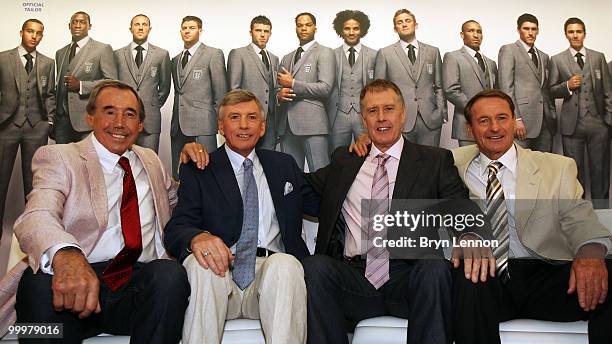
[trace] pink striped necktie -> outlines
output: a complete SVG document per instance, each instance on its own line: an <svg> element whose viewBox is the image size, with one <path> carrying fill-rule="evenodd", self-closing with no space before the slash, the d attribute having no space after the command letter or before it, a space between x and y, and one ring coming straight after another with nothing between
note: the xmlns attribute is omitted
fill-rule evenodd
<svg viewBox="0 0 612 344"><path fill-rule="evenodd" d="M368 247L366 263L365 275L369 282L377 289L381 287L390 279L389 270L389 253L385 247L374 247L373 242L375 237L380 236L385 240L387 235L386 228L379 232L373 230L373 221L374 215L384 215L389 213L389 179L385 165L391 156L384 153L379 153L376 157L378 164L374 174L372 186L370 206L370 214L368 228Z"/></svg>

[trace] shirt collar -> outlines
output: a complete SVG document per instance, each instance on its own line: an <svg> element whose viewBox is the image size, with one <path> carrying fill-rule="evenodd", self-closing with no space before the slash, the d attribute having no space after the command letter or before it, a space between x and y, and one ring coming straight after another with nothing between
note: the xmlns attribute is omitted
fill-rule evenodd
<svg viewBox="0 0 612 344"><path fill-rule="evenodd" d="M225 143L224 147L229 159L235 174L242 168L243 163L246 158L240 154L234 151L226 144ZM257 158L255 154L255 149L253 149L249 154L247 157L248 158L255 163L255 159Z"/></svg>
<svg viewBox="0 0 612 344"><path fill-rule="evenodd" d="M267 52L264 47L264 49L259 48L256 44L252 43L250 45L255 52L255 53L259 55L262 50L267 53Z"/></svg>
<svg viewBox="0 0 612 344"><path fill-rule="evenodd" d="M581 55L586 57L586 48L583 46L580 50L580 51L575 50L575 49L570 46L569 49L572 56L575 57L576 53L581 52L579 53L583 54Z"/></svg>
<svg viewBox="0 0 612 344"><path fill-rule="evenodd" d="M419 48L419 44L416 38L416 36L412 41L408 42L406 42L400 39L400 41L399 41L404 51L408 49L408 45L411 44L415 47L415 50L418 50Z"/></svg>
<svg viewBox="0 0 612 344"><path fill-rule="evenodd" d="M355 50L357 54L359 54L363 44L359 43L353 47ZM345 43L343 43L343 52L346 54L350 48L350 46Z"/></svg>
<svg viewBox="0 0 612 344"><path fill-rule="evenodd" d="M28 53L26 49L21 45L19 45L18 48L18 53L20 57L22 57ZM36 58L37 51L35 50L30 53L29 53L35 60Z"/></svg>
<svg viewBox="0 0 612 344"><path fill-rule="evenodd" d="M475 50L471 48L466 45L464 45L464 47L470 55L470 56L475 57L475 54L478 52L476 51ZM481 55L482 57L482 52Z"/></svg>
<svg viewBox="0 0 612 344"><path fill-rule="evenodd" d="M517 156L517 150L515 145L513 143L513 146L497 160L502 163L505 168L510 171L513 176L516 176ZM478 156L480 167L480 171L481 175L488 176L488 166L493 160L489 159L487 156L480 152Z"/></svg>
<svg viewBox="0 0 612 344"><path fill-rule="evenodd" d="M311 46L317 41L313 40L308 43L302 46L301 46L304 52L306 52L311 48L309 47L313 47Z"/></svg>
<svg viewBox="0 0 612 344"><path fill-rule="evenodd" d="M519 41L525 50L525 51L529 52L528 51L532 48L536 51L537 54L537 48L536 48L534 43L533 47L532 47L531 47L522 40L520 38Z"/></svg>
<svg viewBox="0 0 612 344"><path fill-rule="evenodd" d="M143 47L144 51L148 51L149 44L148 41L145 42L139 45ZM135 50L138 45L137 43L132 41L131 44L131 50Z"/></svg>
<svg viewBox="0 0 612 344"><path fill-rule="evenodd" d="M87 36L76 42L77 43L79 48L82 48L89 42L90 38L91 37Z"/></svg>
<svg viewBox="0 0 612 344"><path fill-rule="evenodd" d="M184 49L183 53L186 50L188 50L191 56L193 57L195 54L197 50L202 43L198 41L192 47L188 49Z"/></svg>
<svg viewBox="0 0 612 344"><path fill-rule="evenodd" d="M400 139L388 149L388 150L384 153L389 155L395 159L400 160L404 145L404 139L402 135L400 135ZM373 144L372 144L370 153L368 157L369 160L374 161L377 155L381 153L383 153Z"/></svg>
<svg viewBox="0 0 612 344"><path fill-rule="evenodd" d="M94 133L90 135L94 147L101 165L104 171L108 173L112 172L115 167L118 163L120 157L124 156L129 159L134 155L133 151L129 150L123 153L121 156L111 152L98 141Z"/></svg>

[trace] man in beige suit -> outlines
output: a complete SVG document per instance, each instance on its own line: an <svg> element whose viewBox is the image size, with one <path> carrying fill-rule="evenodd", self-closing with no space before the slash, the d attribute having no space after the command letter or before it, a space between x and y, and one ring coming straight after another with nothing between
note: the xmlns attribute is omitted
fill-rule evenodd
<svg viewBox="0 0 612 344"><path fill-rule="evenodd" d="M465 117L477 145L466 146L454 150L455 165L470 191L471 198L482 200L499 246L493 249L494 259L465 259L463 264L455 255L452 262L457 269L454 294L455 310L454 328L456 344L500 343L498 323L519 317L564 322L589 319L589 343L612 343L612 335L608 325L612 322L612 310L606 297L609 281L608 271L612 266L604 257L611 247L610 234L598 221L589 202L582 199L583 189L577 179L577 168L574 160L558 155L525 149L513 143L516 122L512 99L503 92L495 90L482 90L465 105Z"/></svg>
<svg viewBox="0 0 612 344"><path fill-rule="evenodd" d="M15 306L18 323L63 323L62 343L80 343L83 339L103 332L131 336L131 343L179 343L190 290L185 269L175 261L160 258L166 256L162 243L162 230L176 201L176 185L164 170L162 163L153 151L133 145L143 127L144 107L135 90L118 80L101 81L92 91L87 107L86 121L93 129L93 133L78 143L44 146L36 152L32 162L34 180L25 211L15 223L15 233L26 258L10 271L0 285L0 304L4 305L0 317L0 330L5 329L6 321L15 320L8 312Z"/></svg>

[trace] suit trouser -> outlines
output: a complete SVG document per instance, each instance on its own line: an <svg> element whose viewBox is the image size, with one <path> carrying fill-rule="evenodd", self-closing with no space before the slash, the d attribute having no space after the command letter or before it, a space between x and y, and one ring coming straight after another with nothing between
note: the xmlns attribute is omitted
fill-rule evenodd
<svg viewBox="0 0 612 344"><path fill-rule="evenodd" d="M136 144L142 147L149 148L153 150L157 153L158 153L159 147L160 133L147 133L143 130L139 135Z"/></svg>
<svg viewBox="0 0 612 344"><path fill-rule="evenodd" d="M257 147L262 149L275 150L278 142L278 134L276 128L276 117L274 113L275 109L269 109L266 119L266 130L264 136L257 142Z"/></svg>
<svg viewBox="0 0 612 344"><path fill-rule="evenodd" d="M352 107L348 114L338 109L336 115L334 122L332 126L329 140L330 142L330 154L338 147L350 145L352 140L357 140L359 136L365 132L361 115Z"/></svg>
<svg viewBox="0 0 612 344"><path fill-rule="evenodd" d="M570 322L580 320L588 320L589 343L594 344L612 343L612 331L609 326L612 322L612 310L609 293L605 303L597 306L596 311L584 312L578 302L577 291L568 296L567 291L572 262L556 265L535 259L509 260L509 281L503 285L497 277L476 284L465 278L462 264L455 272L453 296L455 309L454 322L455 344L493 344L500 343L499 330L499 323L513 319L524 318L562 322ZM612 261L606 260L607 270L612 271ZM612 274L608 273L608 284L612 283Z"/></svg>
<svg viewBox="0 0 612 344"><path fill-rule="evenodd" d="M347 329L343 325L346 321L357 322L364 319L378 316L391 315L408 319L410 325L408 329L407 342L413 344L451 343L452 338L451 329L451 288L452 276L449 262L443 259L415 260L390 260L390 280L377 291L365 277L365 261L345 262L320 254L304 258L303 263L308 295L308 343L317 344L348 344Z"/></svg>
<svg viewBox="0 0 612 344"><path fill-rule="evenodd" d="M40 121L33 126L27 121L20 127L16 126L10 119L0 125L0 166L0 227L3 220L6 198L17 153L18 148L21 147L21 167L23 179L23 184L24 196L27 196L32 189L32 173L31 164L32 158L35 152L39 147L47 144L49 124L44 120Z"/></svg>
<svg viewBox="0 0 612 344"><path fill-rule="evenodd" d="M548 152L552 152L553 144L553 137L548 127L545 119L543 119L542 124L539 135L534 138L527 138L524 140L515 139L515 142L524 148L528 148L535 151Z"/></svg>
<svg viewBox="0 0 612 344"><path fill-rule="evenodd" d="M328 135L297 135L293 134L287 125L286 131L281 140L281 151L293 156L300 169L304 170L304 160L305 157L308 164L308 171L313 172L328 165L330 161L328 139Z"/></svg>
<svg viewBox="0 0 612 344"><path fill-rule="evenodd" d="M459 147L461 147L476 144L476 142L471 140L460 140L459 138L458 143Z"/></svg>
<svg viewBox="0 0 612 344"><path fill-rule="evenodd" d="M194 344L221 343L225 320L239 318L260 319L265 337L267 343L306 343L306 289L304 283L304 273L299 261L293 256L282 253L277 253L267 257L257 258L255 279L246 289L240 290L233 280L229 272L223 277L216 276L210 269L202 268L192 254L184 262L192 289L191 298L185 316L185 324L183 331L182 344Z"/></svg>
<svg viewBox="0 0 612 344"><path fill-rule="evenodd" d="M217 138L216 134L212 135L191 136L187 136L183 134L180 128L179 128L177 133L171 137L171 151L172 171L174 179L177 180L179 179L179 156L185 144L192 142L197 142L203 145L209 153L213 152L217 147Z"/></svg>
<svg viewBox="0 0 612 344"><path fill-rule="evenodd" d="M19 283L16 299L17 322L38 323L63 323L63 339L20 339L20 343L79 343L84 339L103 333L131 336L130 343L178 343L181 337L184 311L187 307L190 290L185 269L175 261L164 259L159 259L148 263L135 263L133 274L129 281L116 292L111 291L100 279L99 302L102 310L99 314L93 313L85 319L79 319L77 314L67 311L57 312L53 310L52 276L39 271L35 274L29 266L25 271ZM90 265L99 278L110 261Z"/></svg>
<svg viewBox="0 0 612 344"><path fill-rule="evenodd" d="M578 169L578 178L582 186L586 188L585 180L586 172L584 150L586 145L587 152L589 159L589 167L591 199L595 208L608 208L609 202L610 170L610 147L608 127L600 117L587 114L586 116L578 118L577 125L574 134L562 137L562 142L564 155L573 158L576 162Z"/></svg>
<svg viewBox="0 0 612 344"><path fill-rule="evenodd" d="M409 132L403 134L410 142L430 146L439 147L440 141L441 131L441 127L436 129L432 129L428 128L419 112L417 116L414 128Z"/></svg>
<svg viewBox="0 0 612 344"><path fill-rule="evenodd" d="M55 116L54 121L53 130L55 134L55 143L62 144L76 142L80 141L86 137L91 131L80 132L75 130L72 126L69 114L59 114L59 113ZM82 115L85 116L85 114Z"/></svg>

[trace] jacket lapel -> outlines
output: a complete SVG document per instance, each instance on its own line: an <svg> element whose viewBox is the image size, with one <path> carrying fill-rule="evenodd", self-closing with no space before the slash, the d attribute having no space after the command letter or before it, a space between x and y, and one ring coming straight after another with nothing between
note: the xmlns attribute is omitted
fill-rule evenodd
<svg viewBox="0 0 612 344"><path fill-rule="evenodd" d="M596 64L591 62L593 62L592 57L596 55L591 51L590 50L585 48L586 50L587 55L585 59L585 61L584 68L588 68L590 74L593 91L594 94L599 94L600 92L597 87L598 83L596 81L596 77L594 68L593 68Z"/></svg>
<svg viewBox="0 0 612 344"><path fill-rule="evenodd" d="M337 83L337 88L339 92L341 89L342 72L344 60L343 45L340 46L340 47L336 49L335 53L336 57L337 65L338 66L337 71L336 79Z"/></svg>
<svg viewBox="0 0 612 344"><path fill-rule="evenodd" d="M81 67L85 61L90 50L92 45L93 39L90 38L88 42L86 43L84 47L80 47L79 50L74 57L73 61L69 64L73 66L72 70L73 70L71 74L74 76Z"/></svg>
<svg viewBox="0 0 612 344"><path fill-rule="evenodd" d="M522 59L524 64L526 64L532 71L536 77L539 82L541 83L541 76L539 72L539 68L534 65L532 60L530 56L526 50L525 51L524 47L519 39L515 44L517 46L519 59ZM538 64L541 64L540 58L538 58Z"/></svg>
<svg viewBox="0 0 612 344"><path fill-rule="evenodd" d="M419 80L422 70L426 60L426 56L429 52L429 48L423 44L419 42L419 49L415 63L416 75L414 80L416 81Z"/></svg>
<svg viewBox="0 0 612 344"><path fill-rule="evenodd" d="M263 63L261 59L258 55L250 45L247 45L245 48L249 57L253 60L252 61L257 67L263 77L266 81L266 83L269 83L269 72L265 69L265 65ZM270 63L270 68L272 68L272 62L270 58L269 57Z"/></svg>
<svg viewBox="0 0 612 344"><path fill-rule="evenodd" d="M137 81L137 85L140 86L144 79L149 69L154 56L156 53L156 47L149 43L148 46L148 50L145 56L142 64L140 70L140 77ZM134 62L134 66L136 67L135 60Z"/></svg>
<svg viewBox="0 0 612 344"><path fill-rule="evenodd" d="M137 82L137 74L135 62L132 57L132 55L130 45L132 44L130 44L124 48L123 51L126 64L131 75L133 79L133 80Z"/></svg>
<svg viewBox="0 0 612 344"><path fill-rule="evenodd" d="M318 43L314 42L312 46L305 52L303 52L301 57L297 64L293 65L292 72L291 70L292 76L295 76L297 72L301 67L308 56L315 53L315 51L318 47Z"/></svg>
<svg viewBox="0 0 612 344"><path fill-rule="evenodd" d="M263 168L271 195L277 219L281 230L281 234L286 234L286 222L283 199L284 195L284 186L287 181L282 178L279 170L275 164L273 159L269 159L268 155L257 149L256 152L258 158Z"/></svg>
<svg viewBox="0 0 612 344"><path fill-rule="evenodd" d="M483 88L486 88L486 84L484 78L483 72L474 60L469 51L464 47L461 50L461 52L463 57L466 61L472 68L480 83ZM485 57L481 54L483 61Z"/></svg>
<svg viewBox="0 0 612 344"><path fill-rule="evenodd" d="M412 68L410 61L409 61L406 53L403 49L399 41L395 43L393 47L398 58L405 69L412 80L416 81L416 80L413 75Z"/></svg>
<svg viewBox="0 0 612 344"><path fill-rule="evenodd" d="M20 73L21 69L25 70L20 58L17 47L11 53L11 60L13 64L13 72L16 85L19 92L20 94L21 92L21 83L19 79L20 77Z"/></svg>
<svg viewBox="0 0 612 344"><path fill-rule="evenodd" d="M404 144L397 172L401 177L396 179L393 195L391 199L407 199L411 192L410 192L418 179L419 174L422 167L421 156L414 146L414 145L404 138Z"/></svg>
<svg viewBox="0 0 612 344"><path fill-rule="evenodd" d="M186 81L192 70L195 63L204 53L205 49L205 45L201 42L200 45L196 51L196 52L189 60L183 71L183 77L181 81L181 87L183 86ZM177 68L182 68L180 67L181 59L181 55L179 55L179 59L177 61Z"/></svg>
<svg viewBox="0 0 612 344"><path fill-rule="evenodd" d="M215 161L215 163L210 165L211 171L218 183L221 190L225 190L223 194L229 204L238 206L242 215L243 202L239 187L228 156L225 150L225 145L222 145L211 154L211 161Z"/></svg>
<svg viewBox="0 0 612 344"><path fill-rule="evenodd" d="M517 162L516 197L517 202L515 202L515 214L517 225L517 231L521 237L525 229L529 219L533 212L537 198L540 184L540 177L538 174L538 167L531 159L529 155L531 153L517 145L515 145L517 150Z"/></svg>
<svg viewBox="0 0 612 344"><path fill-rule="evenodd" d="M107 197L103 172L96 152L92 142L91 134L86 139L76 143L79 147L80 156L83 158L86 168L87 177L89 181L91 202L94 213L99 225L100 234L106 229L108 220Z"/></svg>

